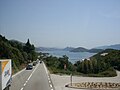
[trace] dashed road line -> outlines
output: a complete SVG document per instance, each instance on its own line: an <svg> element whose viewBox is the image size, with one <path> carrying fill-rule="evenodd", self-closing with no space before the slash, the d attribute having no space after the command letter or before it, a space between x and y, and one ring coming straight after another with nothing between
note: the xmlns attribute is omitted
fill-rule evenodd
<svg viewBox="0 0 120 90"><path fill-rule="evenodd" d="M39 65L37 65L33 71L25 82L23 86L20 90L23 90L27 83L30 79L35 71Z"/></svg>
<svg viewBox="0 0 120 90"><path fill-rule="evenodd" d="M26 84L28 81L27 79Z"/></svg>
<svg viewBox="0 0 120 90"><path fill-rule="evenodd" d="M23 85L26 86L26 83Z"/></svg>
<svg viewBox="0 0 120 90"><path fill-rule="evenodd" d="M23 90L23 88L19 89L22 90Z"/></svg>
<svg viewBox="0 0 120 90"><path fill-rule="evenodd" d="M49 85L51 89L51 90L55 90L53 88L53 86L50 76L46 67L43 61L43 65L48 78Z"/></svg>
<svg viewBox="0 0 120 90"><path fill-rule="evenodd" d="M51 89L53 87L51 83L50 85Z"/></svg>
<svg viewBox="0 0 120 90"><path fill-rule="evenodd" d="M51 81L48 82L51 83Z"/></svg>

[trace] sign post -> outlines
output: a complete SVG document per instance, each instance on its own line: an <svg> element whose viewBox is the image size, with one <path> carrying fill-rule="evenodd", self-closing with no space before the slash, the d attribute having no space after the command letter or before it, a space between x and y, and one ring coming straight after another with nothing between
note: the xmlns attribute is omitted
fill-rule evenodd
<svg viewBox="0 0 120 90"><path fill-rule="evenodd" d="M70 76L70 82L72 87L72 72Z"/></svg>

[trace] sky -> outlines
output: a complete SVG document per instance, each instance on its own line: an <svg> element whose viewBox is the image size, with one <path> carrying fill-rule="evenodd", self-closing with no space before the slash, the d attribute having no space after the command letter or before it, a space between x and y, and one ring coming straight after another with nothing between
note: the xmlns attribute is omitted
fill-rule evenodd
<svg viewBox="0 0 120 90"><path fill-rule="evenodd" d="M120 0L0 0L0 33L8 39L13 39L18 40L24 42L26 42L29 37L31 43L35 45L37 47L41 46L44 47L56 47L61 48L69 46L70 47L78 47L83 46L81 47L91 48L104 45L108 45L119 44L120 42Z"/></svg>

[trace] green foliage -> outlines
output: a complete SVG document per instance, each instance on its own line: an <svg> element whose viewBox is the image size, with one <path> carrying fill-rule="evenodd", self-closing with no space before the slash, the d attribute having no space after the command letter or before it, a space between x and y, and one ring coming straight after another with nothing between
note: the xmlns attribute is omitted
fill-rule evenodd
<svg viewBox="0 0 120 90"><path fill-rule="evenodd" d="M22 64L30 63L28 62L31 60L36 60L37 56L37 54L36 54L34 45L31 45L29 41L29 40L28 38L28 42L24 45L21 43L17 41L12 41L11 39L11 41L6 39L6 38L1 35L0 36L0 58L3 59L12 59L12 65L15 72L18 71Z"/></svg>
<svg viewBox="0 0 120 90"><path fill-rule="evenodd" d="M111 76L116 76L116 73L114 69L115 68L119 70L120 70L120 51L118 50L104 50L106 51L102 51L102 52L97 54L90 58L90 60L84 59L86 60L81 61L77 61L74 65L70 62L69 61L67 56L65 55L62 57L57 58L57 57L50 56L47 54L43 54L41 53L39 54L41 59L44 59L44 61L49 69L51 73L57 73L72 74L70 73L76 74L78 75L82 73L82 75L87 76L94 76L98 77ZM100 55L104 53L109 53L104 56ZM65 67L66 65L66 69Z"/></svg>
<svg viewBox="0 0 120 90"><path fill-rule="evenodd" d="M98 61L103 62L106 64L107 64L106 67L107 70L109 67L116 67L117 70L120 70L119 66L120 64L120 50L106 49L106 50L102 52L95 55L96 56L91 57L91 59L96 58ZM107 55L103 56L100 55L103 53L109 53ZM104 66L105 66L105 65L104 64Z"/></svg>
<svg viewBox="0 0 120 90"><path fill-rule="evenodd" d="M85 74L96 75L94 74L99 74L99 76L116 76L116 73L114 69L113 68L117 69L118 70L120 70L120 50L106 49L108 50L105 50L97 54L90 58L90 60L86 60L86 59L83 61L79 61L75 63L76 69L78 72L81 72ZM101 54L106 53L107 53L105 56ZM110 69L111 67L112 67L112 69Z"/></svg>
<svg viewBox="0 0 120 90"><path fill-rule="evenodd" d="M109 68L109 69L98 74L101 75L108 77L111 77L116 76L116 72L113 68Z"/></svg>
<svg viewBox="0 0 120 90"><path fill-rule="evenodd" d="M28 40L24 47L23 47L25 52L30 53L35 50L35 49L34 45L31 45L29 39Z"/></svg>
<svg viewBox="0 0 120 90"><path fill-rule="evenodd" d="M68 57L65 55L62 56L64 57L59 57L59 58L51 56L46 56L48 57L44 58L44 61L46 64L51 73L58 73L71 74L73 72L75 72L75 68L73 64L72 63L68 61ZM66 65L66 68L64 68L64 65Z"/></svg>

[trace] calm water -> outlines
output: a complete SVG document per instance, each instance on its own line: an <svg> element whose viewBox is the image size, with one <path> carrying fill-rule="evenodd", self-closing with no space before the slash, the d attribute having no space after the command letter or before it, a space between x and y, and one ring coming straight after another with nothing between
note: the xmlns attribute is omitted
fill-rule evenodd
<svg viewBox="0 0 120 90"><path fill-rule="evenodd" d="M59 50L61 51L40 51L44 53L49 53L49 54L54 56L61 57L64 55L67 55L69 58L69 62L70 60L73 64L74 63L79 60L80 60L91 57L91 56L95 55L95 53L83 52L73 52L65 51Z"/></svg>

